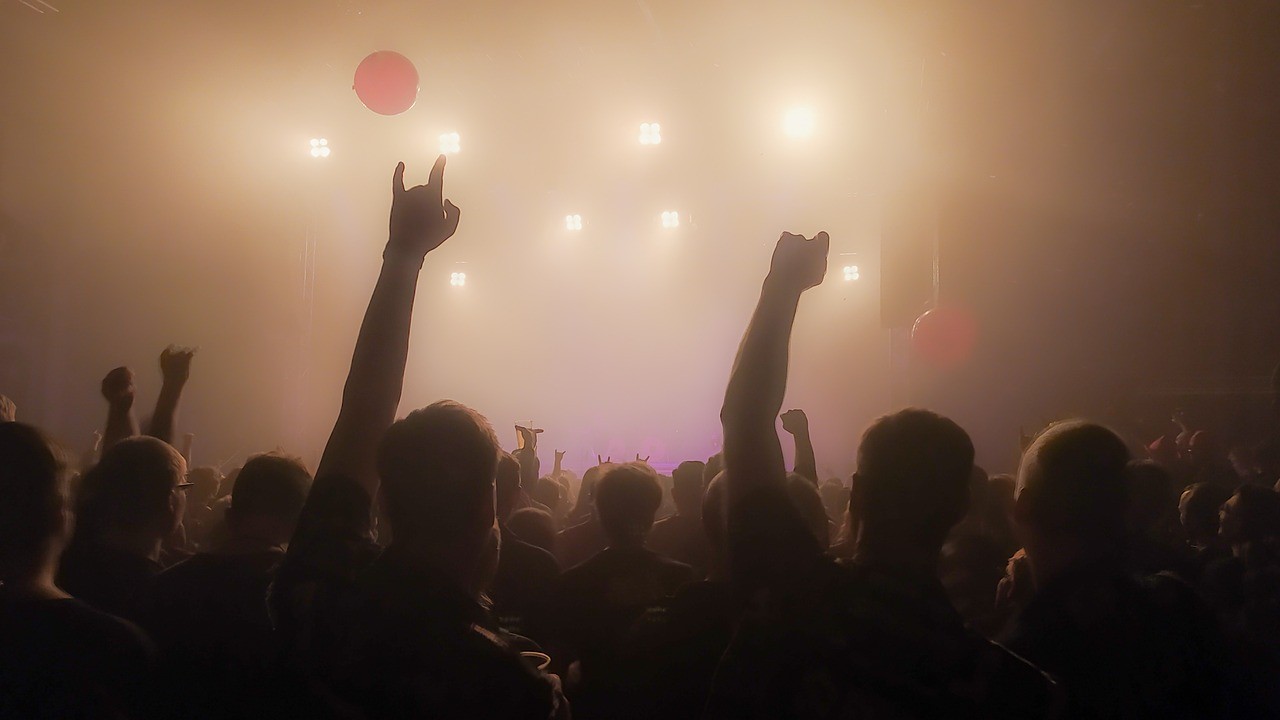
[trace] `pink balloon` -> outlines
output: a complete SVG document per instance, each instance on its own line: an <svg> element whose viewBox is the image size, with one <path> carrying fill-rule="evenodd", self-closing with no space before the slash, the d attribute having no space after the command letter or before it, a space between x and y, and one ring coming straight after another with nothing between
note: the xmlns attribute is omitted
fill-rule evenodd
<svg viewBox="0 0 1280 720"><path fill-rule="evenodd" d="M354 78L353 88L361 102L370 110L381 115L395 115L405 112L415 104L419 88L419 76L412 62L401 54L391 51L376 51L364 58L357 67Z"/></svg>
<svg viewBox="0 0 1280 720"><path fill-rule="evenodd" d="M976 322L969 312L960 308L944 306L932 309L921 315L913 325L911 339L913 348L917 356L936 368L947 369L967 361L972 354L977 338Z"/></svg>

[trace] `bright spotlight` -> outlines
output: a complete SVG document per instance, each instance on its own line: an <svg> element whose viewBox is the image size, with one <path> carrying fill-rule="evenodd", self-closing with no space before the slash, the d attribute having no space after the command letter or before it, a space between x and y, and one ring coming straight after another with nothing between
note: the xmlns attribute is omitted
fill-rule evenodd
<svg viewBox="0 0 1280 720"><path fill-rule="evenodd" d="M655 145L662 143L661 130L661 125L658 123L642 123L640 126L639 141L641 145Z"/></svg>
<svg viewBox="0 0 1280 720"><path fill-rule="evenodd" d="M679 227L680 221L679 213L675 211L664 211L661 215L662 226L669 229Z"/></svg>
<svg viewBox="0 0 1280 720"><path fill-rule="evenodd" d="M844 281L854 281L858 280L860 276L858 266L854 265L852 266L845 266L843 270Z"/></svg>
<svg viewBox="0 0 1280 720"><path fill-rule="evenodd" d="M439 145L439 153L449 155L460 152L460 135L456 132L448 132L440 135L438 139Z"/></svg>
<svg viewBox="0 0 1280 720"><path fill-rule="evenodd" d="M327 158L330 154L330 149L326 138L312 138L310 141L310 153L313 158Z"/></svg>
<svg viewBox="0 0 1280 720"><path fill-rule="evenodd" d="M813 135L816 123L815 116L812 109L805 107L796 107L788 110L784 117L783 128L786 135L795 138L809 137Z"/></svg>
<svg viewBox="0 0 1280 720"><path fill-rule="evenodd" d="M451 273L450 281L450 285L454 287L464 287L466 284L466 274L462 272Z"/></svg>
<svg viewBox="0 0 1280 720"><path fill-rule="evenodd" d="M580 231L583 227L582 217L578 214L573 214L565 216L565 225L567 230L574 231Z"/></svg>

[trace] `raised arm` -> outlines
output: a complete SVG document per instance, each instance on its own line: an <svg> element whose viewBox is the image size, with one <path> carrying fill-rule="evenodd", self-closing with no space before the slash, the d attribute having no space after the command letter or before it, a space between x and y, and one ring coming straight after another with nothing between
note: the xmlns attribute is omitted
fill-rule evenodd
<svg viewBox="0 0 1280 720"><path fill-rule="evenodd" d="M814 449L812 444L807 416L803 410L793 409L782 414L781 418L784 430L793 436L795 447L795 461L794 472L811 481L816 485L819 483Z"/></svg>
<svg viewBox="0 0 1280 720"><path fill-rule="evenodd" d="M405 164L398 164L393 175L389 238L383 256L383 263L357 339L339 413L316 473L317 480L339 475L356 481L373 499L378 483L375 466L376 447L381 437L394 420L401 395L408 350L411 319L418 277L426 255L454 234L459 222L459 209L450 202L442 200L445 157L438 157L431 171L428 184L405 189L403 180Z"/></svg>
<svg viewBox="0 0 1280 720"><path fill-rule="evenodd" d="M119 441L139 434L137 421L132 412L135 393L134 376L128 367L117 367L108 373L101 383L101 393L108 403L108 415L101 444L101 451L104 452Z"/></svg>
<svg viewBox="0 0 1280 720"><path fill-rule="evenodd" d="M724 432L724 454L728 483L728 532L732 577L744 588L781 582L792 573L803 571L806 560L818 558L820 550L791 504L783 486L786 472L775 422L784 397L788 367L789 343L800 296L805 290L821 283L826 271L829 238L824 231L813 240L785 232L778 241L760 299L744 337L728 385L721 414Z"/></svg>
<svg viewBox="0 0 1280 720"><path fill-rule="evenodd" d="M150 436L172 444L177 411L182 392L190 376L190 366L195 353L193 349L169 345L160 355L159 362L162 374L162 385L147 433Z"/></svg>

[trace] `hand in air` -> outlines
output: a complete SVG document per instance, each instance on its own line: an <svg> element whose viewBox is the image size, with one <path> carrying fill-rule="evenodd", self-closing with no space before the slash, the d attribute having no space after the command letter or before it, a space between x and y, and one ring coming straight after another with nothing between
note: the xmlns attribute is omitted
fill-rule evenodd
<svg viewBox="0 0 1280 720"><path fill-rule="evenodd" d="M808 432L808 420L806 415L803 410L797 409L793 409L785 412L780 416L784 430L793 435L804 433Z"/></svg>
<svg viewBox="0 0 1280 720"><path fill-rule="evenodd" d="M13 422L16 418L16 405L11 399L4 395L0 395L0 422Z"/></svg>
<svg viewBox="0 0 1280 720"><path fill-rule="evenodd" d="M170 345L162 351L159 360L164 384L183 384L189 379L191 362L196 351L192 348L181 347L174 345Z"/></svg>
<svg viewBox="0 0 1280 720"><path fill-rule="evenodd" d="M644 457L642 459L638 452L635 457L635 462L644 463L648 463L649 459L649 455Z"/></svg>
<svg viewBox="0 0 1280 720"><path fill-rule="evenodd" d="M109 372L102 382L101 391L105 399L112 405L122 405L126 407L131 407L135 396L134 376L130 368L121 366L116 368Z"/></svg>
<svg viewBox="0 0 1280 720"><path fill-rule="evenodd" d="M446 161L444 155L440 155L436 160L426 185L420 185L405 189L404 183L405 163L398 163L393 175L393 199L390 217L390 236L384 257L391 256L420 263L428 252L438 247L454 234L459 224L460 211L451 201L443 200L443 178Z"/></svg>
<svg viewBox="0 0 1280 720"><path fill-rule="evenodd" d="M827 259L830 242L826 231L818 233L811 241L800 235L784 232L778 241L772 258L768 281L778 287L797 294L822 283L827 269Z"/></svg>
<svg viewBox="0 0 1280 720"><path fill-rule="evenodd" d="M554 458L556 463L560 463L563 459L566 454L566 451L554 450Z"/></svg>

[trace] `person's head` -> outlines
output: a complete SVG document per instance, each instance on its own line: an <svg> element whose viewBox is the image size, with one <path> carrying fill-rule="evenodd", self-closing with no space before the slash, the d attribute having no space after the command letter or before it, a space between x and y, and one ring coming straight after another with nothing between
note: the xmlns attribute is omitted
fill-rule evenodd
<svg viewBox="0 0 1280 720"><path fill-rule="evenodd" d="M830 544L830 522L818 491L812 481L796 473L788 473L785 486L788 497L805 526L814 537L821 549L826 550Z"/></svg>
<svg viewBox="0 0 1280 720"><path fill-rule="evenodd" d="M1239 487L1229 499L1222 504L1219 515L1219 534L1223 541L1232 546L1238 546L1248 543L1255 543L1280 537L1280 495L1270 488L1246 484Z"/></svg>
<svg viewBox="0 0 1280 720"><path fill-rule="evenodd" d="M1054 424L1037 436L1025 453L1020 466L1014 516L1019 533L1034 566L1037 554L1070 552L1090 556L1114 553L1124 537L1127 503L1129 450L1113 430L1078 419Z"/></svg>
<svg viewBox="0 0 1280 720"><path fill-rule="evenodd" d="M59 555L69 539L73 528L73 518L68 501L66 464L61 452L36 428L19 422L0 422L0 581L16 582L40 572L53 574Z"/></svg>
<svg viewBox="0 0 1280 720"><path fill-rule="evenodd" d="M120 441L106 450L97 465L85 476L81 489L81 506L84 510L85 518L82 528L91 535L109 534L141 542L158 542L173 533L180 524L186 505L186 463L178 451L166 443L151 437L137 436Z"/></svg>
<svg viewBox="0 0 1280 720"><path fill-rule="evenodd" d="M1188 445L1188 456L1193 467L1198 469L1210 467L1226 461L1226 452L1216 435L1206 430L1200 430L1191 435Z"/></svg>
<svg viewBox="0 0 1280 720"><path fill-rule="evenodd" d="M923 409L907 409L876 420L863 434L857 453L857 471L853 477L853 504L859 515L859 553L872 546L879 551L898 552L935 557L952 526L963 517L968 507L969 484L974 462L974 449L968 434L950 419Z"/></svg>
<svg viewBox="0 0 1280 720"><path fill-rule="evenodd" d="M1176 506L1173 490L1173 480L1168 471L1154 461L1148 460L1135 460L1130 462L1127 475L1128 485L1128 524L1130 532L1136 534L1144 534L1157 530L1161 523L1171 518Z"/></svg>
<svg viewBox="0 0 1280 720"><path fill-rule="evenodd" d="M490 423L477 412L457 402L445 400L419 409L393 424L384 435L377 451L377 469L381 480L380 499L393 536L392 544L434 557L445 558L471 591L481 589L497 560L495 483L500 447Z"/></svg>
<svg viewBox="0 0 1280 720"><path fill-rule="evenodd" d="M560 512L563 488L556 481L549 477L544 476L537 479L530 491L530 498L549 509L553 515Z"/></svg>
<svg viewBox="0 0 1280 720"><path fill-rule="evenodd" d="M633 547L642 545L653 525L655 515L662 503L663 495L655 472L648 465L636 462L617 465L605 472L598 483L595 498L597 514L602 529L610 545L616 547Z"/></svg>
<svg viewBox="0 0 1280 720"><path fill-rule="evenodd" d="M515 511L510 516L507 523L507 529L522 541L541 548L554 554L556 549L556 538L557 534L554 518L544 510L534 507L526 507Z"/></svg>
<svg viewBox="0 0 1280 720"><path fill-rule="evenodd" d="M705 464L703 475L704 486L709 486L712 480L720 474L724 469L724 460L723 453L718 453L708 458Z"/></svg>
<svg viewBox="0 0 1280 720"><path fill-rule="evenodd" d="M849 490L836 479L832 478L823 483L819 490L824 507L829 519L834 523L843 524L845 514L849 507Z"/></svg>
<svg viewBox="0 0 1280 720"><path fill-rule="evenodd" d="M506 522L510 517L518 501L520 493L520 463L512 454L505 452L501 452L498 461L495 480L497 513L500 522Z"/></svg>
<svg viewBox="0 0 1280 720"><path fill-rule="evenodd" d="M679 464L672 473L672 497L679 515L691 517L700 517L706 483L704 479L705 463L698 461L686 461Z"/></svg>
<svg viewBox="0 0 1280 720"><path fill-rule="evenodd" d="M1194 545L1203 546L1211 544L1216 540L1219 530L1219 512L1221 507L1231 496L1231 492L1217 483L1202 482L1191 485L1182 493L1178 504L1179 518L1188 542Z"/></svg>
<svg viewBox="0 0 1280 720"><path fill-rule="evenodd" d="M204 507L210 504L219 494L219 488L222 482L222 475L216 467L210 466L201 466L188 470L187 479L191 486L187 493L188 508Z"/></svg>
<svg viewBox="0 0 1280 720"><path fill-rule="evenodd" d="M227 525L233 536L247 537L275 545L284 545L291 538L306 500L311 484L311 475L300 459L277 453L266 453L251 457L244 465L231 498L231 504L226 513Z"/></svg>

